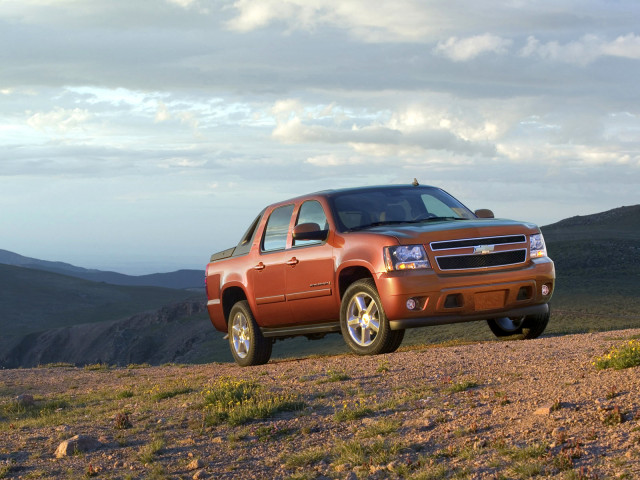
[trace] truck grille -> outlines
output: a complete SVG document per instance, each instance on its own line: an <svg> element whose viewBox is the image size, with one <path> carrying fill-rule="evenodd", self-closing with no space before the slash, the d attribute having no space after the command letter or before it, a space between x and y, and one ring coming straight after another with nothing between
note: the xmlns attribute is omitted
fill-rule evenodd
<svg viewBox="0 0 640 480"><path fill-rule="evenodd" d="M441 270L456 270L477 269L506 266L524 263L527 257L527 238L524 234L494 237L469 238L434 242L430 243L431 250L435 253L445 250L461 250L460 254L435 256L436 262ZM487 247L490 251L481 252L475 247ZM510 246L514 246L513 250L504 250ZM494 249L499 251L493 252Z"/></svg>
<svg viewBox="0 0 640 480"><path fill-rule="evenodd" d="M508 235L510 236L492 237L488 237L456 240L433 242L431 244L431 248L433 251L458 248L473 247L481 245L499 245L520 243L524 243L526 239L525 235Z"/></svg>
<svg viewBox="0 0 640 480"><path fill-rule="evenodd" d="M522 250L517 250L481 255L473 255L445 256L436 258L438 265L441 270L448 270L471 269L502 266L523 263L526 258L526 249Z"/></svg>

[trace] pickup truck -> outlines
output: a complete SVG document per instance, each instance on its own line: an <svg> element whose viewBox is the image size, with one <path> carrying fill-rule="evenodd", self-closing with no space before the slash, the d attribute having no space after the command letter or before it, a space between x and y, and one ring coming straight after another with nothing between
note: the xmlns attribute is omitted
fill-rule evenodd
<svg viewBox="0 0 640 480"><path fill-rule="evenodd" d="M547 326L550 313L548 303L554 290L555 276L554 263L548 258L541 230L534 224L495 218L490 210L472 211L442 189L412 184L328 190L269 205L257 216L236 246L213 255L206 269L207 309L214 328L227 334L231 351L237 364L244 366L263 364L269 361L275 340L303 335L311 339L319 339L330 333L341 333L347 345L356 354L369 355L393 352L400 346L407 328L486 320L492 332L498 337L511 336L527 339L538 337Z"/></svg>

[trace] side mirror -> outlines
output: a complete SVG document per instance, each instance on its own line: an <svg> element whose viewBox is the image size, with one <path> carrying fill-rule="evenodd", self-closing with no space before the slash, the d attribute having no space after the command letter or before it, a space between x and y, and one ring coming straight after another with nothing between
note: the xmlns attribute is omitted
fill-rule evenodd
<svg viewBox="0 0 640 480"><path fill-rule="evenodd" d="M321 230L319 225L316 223L302 223L294 227L292 234L294 240L302 241L307 240L317 240L322 241L326 240L328 234L328 230Z"/></svg>
<svg viewBox="0 0 640 480"><path fill-rule="evenodd" d="M479 209L474 212L477 217L480 218L494 218L494 214L491 210L487 209Z"/></svg>

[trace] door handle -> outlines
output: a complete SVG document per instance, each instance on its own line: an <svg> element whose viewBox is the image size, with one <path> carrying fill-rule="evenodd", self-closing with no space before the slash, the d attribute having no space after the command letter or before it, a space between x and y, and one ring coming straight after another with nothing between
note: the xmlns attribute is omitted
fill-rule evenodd
<svg viewBox="0 0 640 480"><path fill-rule="evenodd" d="M260 262L260 263L254 266L253 269L259 271L263 270L265 267L264 263L262 262Z"/></svg>
<svg viewBox="0 0 640 480"><path fill-rule="evenodd" d="M294 266L298 264L299 262L299 261L296 257L292 257L289 261L286 262L287 265Z"/></svg>

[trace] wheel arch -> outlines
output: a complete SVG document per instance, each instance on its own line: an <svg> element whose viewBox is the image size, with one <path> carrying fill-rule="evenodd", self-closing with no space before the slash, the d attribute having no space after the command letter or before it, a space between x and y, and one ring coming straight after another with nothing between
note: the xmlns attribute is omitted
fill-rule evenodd
<svg viewBox="0 0 640 480"><path fill-rule="evenodd" d="M344 294L350 285L359 280L367 278L371 279L375 281L374 277L369 269L363 266L350 266L345 268L340 271L338 279L339 293L340 300L343 298Z"/></svg>
<svg viewBox="0 0 640 480"><path fill-rule="evenodd" d="M245 291L241 287L237 286L230 286L223 291L222 296L222 306L226 325L228 325L231 310L236 303L243 300L248 300Z"/></svg>

